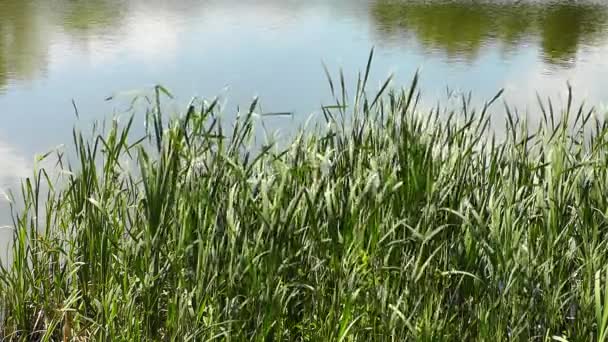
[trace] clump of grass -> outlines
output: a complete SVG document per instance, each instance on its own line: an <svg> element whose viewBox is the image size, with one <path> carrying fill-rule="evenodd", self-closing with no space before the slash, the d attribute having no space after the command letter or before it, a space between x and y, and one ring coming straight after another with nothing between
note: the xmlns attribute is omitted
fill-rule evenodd
<svg viewBox="0 0 608 342"><path fill-rule="evenodd" d="M323 108L326 126L301 132L285 147L263 143L251 148L256 102L227 129L219 120L217 102L190 106L184 116L163 123L159 105L151 109L152 134L137 142L128 141L132 120L123 125L114 123L107 134L88 139L74 133L77 165L59 161L66 184L56 188L43 168L23 182L24 209L15 215L12 261L0 270L1 337L8 340L294 340L298 341L441 340L606 340L608 328L608 238L608 126L592 119L592 111L571 108L571 96L564 111L555 111L549 103L540 106L545 119L532 131L507 108L507 135L499 141L489 131L491 100L480 112L463 105L461 112L442 119L439 109L423 115L418 109L417 79L405 90L389 90L388 81L378 94L366 94L369 64L350 102L343 86L330 85L337 104ZM124 166L127 159L135 168Z"/></svg>

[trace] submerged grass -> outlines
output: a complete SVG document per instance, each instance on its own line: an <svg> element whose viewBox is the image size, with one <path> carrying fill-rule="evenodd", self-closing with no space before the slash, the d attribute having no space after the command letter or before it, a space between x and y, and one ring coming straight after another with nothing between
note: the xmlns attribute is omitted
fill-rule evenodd
<svg viewBox="0 0 608 342"><path fill-rule="evenodd" d="M564 111L555 111L551 105L540 106L545 118L533 132L507 109L507 135L498 142L489 131L490 102L478 113L466 105L452 116L440 119L439 110L419 116L416 79L409 89L365 95L369 67L358 83L353 101L329 79L337 104L324 108L326 127L301 132L285 147L264 144L251 148L256 103L227 130L220 122L216 103L190 106L185 115L163 124L159 105L152 106L152 132L146 140L129 142L130 121L124 125L114 123L109 133L89 139L75 133L76 166L59 159L67 184L55 189L44 169L23 182L24 209L15 214L12 262L0 270L1 337L7 340L97 340L120 341L171 340L229 340L359 341L378 340L515 340L606 341L608 333L608 239L608 126L591 119L591 112L571 108L571 96ZM137 168L124 166L127 159Z"/></svg>

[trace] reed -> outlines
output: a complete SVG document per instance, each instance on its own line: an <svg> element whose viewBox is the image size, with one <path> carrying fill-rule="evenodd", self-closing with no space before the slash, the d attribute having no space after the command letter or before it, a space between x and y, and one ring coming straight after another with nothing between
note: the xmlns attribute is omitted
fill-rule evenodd
<svg viewBox="0 0 608 342"><path fill-rule="evenodd" d="M608 333L608 127L583 108L573 108L571 92L564 110L558 110L549 102L540 101L543 120L534 130L507 108L505 137L497 140L490 130L490 118L500 94L477 112L466 104L446 117L440 108L427 113L420 112L416 77L410 86L401 90L390 87L388 80L377 94L368 92L369 63L350 98L342 82L328 78L336 103L323 108L324 123L301 131L284 145L254 141L257 101L230 125L221 124L217 102L192 103L181 117L164 119L159 105L165 89L158 87L150 111L150 135L131 141L132 119L123 124L113 122L108 132L90 137L74 132L75 164L58 157L64 184L57 187L48 170L40 169L22 183L23 209L15 213L11 263L0 268L1 337L7 340L83 340L134 341L271 340L324 341L416 340L420 341L513 340L606 341Z"/></svg>

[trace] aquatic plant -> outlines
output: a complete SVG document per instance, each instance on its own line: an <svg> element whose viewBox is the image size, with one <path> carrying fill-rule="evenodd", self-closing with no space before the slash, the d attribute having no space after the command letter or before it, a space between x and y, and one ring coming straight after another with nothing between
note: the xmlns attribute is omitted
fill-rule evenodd
<svg viewBox="0 0 608 342"><path fill-rule="evenodd" d="M490 122L501 93L476 112L465 99L459 110L421 112L416 76L410 86L400 91L385 82L375 94L368 91L369 63L350 98L342 81L328 80L336 103L323 108L322 124L302 130L285 145L254 141L257 100L229 126L222 123L217 101L190 104L182 117L164 118L160 104L165 89L158 87L149 114L150 134L133 141L130 131L134 121L113 122L108 132L87 137L74 131L75 163L58 156L62 185L56 185L48 170L40 169L22 184L23 209L15 212L11 262L0 269L1 337L7 340L267 340L338 341L403 340L605 340L608 333L608 196L608 128L588 110L573 107L571 91L564 110L556 110L550 101L538 101L543 121L532 129L506 105L506 135L498 140L490 130Z"/></svg>

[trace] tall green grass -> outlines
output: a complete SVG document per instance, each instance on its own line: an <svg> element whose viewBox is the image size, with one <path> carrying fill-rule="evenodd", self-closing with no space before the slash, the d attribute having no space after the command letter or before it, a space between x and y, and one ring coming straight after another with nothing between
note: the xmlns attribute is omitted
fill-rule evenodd
<svg viewBox="0 0 608 342"><path fill-rule="evenodd" d="M131 120L123 124L113 123L108 133L88 139L79 133L74 133L75 163L70 164L60 156L58 166L64 178L62 186L55 186L49 171L41 169L22 183L23 210L15 213L11 263L0 269L1 337L7 340L205 341L274 341L469 340L606 341L608 333L608 136L608 127L583 108L573 108L571 93L563 111L544 101L538 108L545 118L533 130L507 108L506 136L498 141L489 130L491 114L500 94L477 112L466 104L443 119L440 108L427 113L418 109L417 79L405 90L391 90L386 82L379 93L366 93L369 65L349 100L343 82L329 82L337 104L323 108L324 124L300 132L285 146L254 142L257 103L230 125L221 124L217 102L190 106L184 115L164 123L159 104L163 89L159 87L150 112L150 134L142 140L130 141Z"/></svg>

